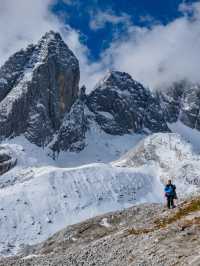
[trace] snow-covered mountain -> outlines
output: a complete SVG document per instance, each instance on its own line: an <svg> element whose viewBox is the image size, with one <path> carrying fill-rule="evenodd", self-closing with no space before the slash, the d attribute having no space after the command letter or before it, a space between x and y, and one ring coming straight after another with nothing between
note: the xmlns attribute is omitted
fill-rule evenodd
<svg viewBox="0 0 200 266"><path fill-rule="evenodd" d="M80 150L84 148L84 141L86 132L90 126L89 120L93 119L106 133L117 135L126 134L132 132L138 132L147 131L153 132L168 131L168 128L157 95L152 93L149 89L145 88L139 83L133 80L129 74L114 71L110 72L107 76L100 81L91 94L85 96L85 87L79 90L78 86L79 80L79 64L77 59L64 42L58 33L50 32L44 35L38 44L29 46L24 50L18 52L9 58L7 62L0 68L0 139L21 135L23 134L29 141L43 147L47 145L55 151L60 152L60 150Z"/></svg>
<svg viewBox="0 0 200 266"><path fill-rule="evenodd" d="M200 103L199 90L200 86L184 82L176 84L161 92L153 92L132 78L129 74L116 71L109 72L102 80L98 82L94 89L89 95L85 94L86 87L79 88L79 65L78 60L62 39L60 35L51 31L45 34L36 45L30 45L24 50L19 51L9 58L7 62L0 68L0 139L23 135L31 142L43 147L47 146L57 153L63 150L78 151L84 149L87 132L94 121L105 132L112 135L120 135L136 133L170 132L170 127L169 123L182 122L185 126L199 130L199 109Z"/></svg>
<svg viewBox="0 0 200 266"><path fill-rule="evenodd" d="M23 245L38 243L64 227L68 225L108 211L117 210L140 202L163 202L163 184L170 177L177 185L177 191L180 198L199 192L200 182L199 108L200 104L199 85L193 85L186 82L179 83L164 91L152 91L133 79L129 74L116 71L109 72L96 86L92 92L88 95L85 87L79 88L79 64L77 59L64 42L58 33L50 32L43 36L37 45L32 45L10 57L6 63L0 69L0 137L1 141L0 150L0 254L7 255L14 253Z"/></svg>
<svg viewBox="0 0 200 266"><path fill-rule="evenodd" d="M160 180L164 183L166 183L168 179L172 179L178 186L178 190L182 191L183 195L188 193L193 192L200 186L200 155L195 150L191 144L183 139L180 135L173 133L165 134L167 133L157 133L150 136L141 141L138 145L123 156L117 161L113 164L122 167L132 167L135 169L144 171L144 169L147 169L147 173L153 173L154 176L158 176Z"/></svg>
<svg viewBox="0 0 200 266"><path fill-rule="evenodd" d="M146 131L155 132L164 132L169 131L159 102L159 98L149 90L134 80L132 78L129 74L116 71L113 71L108 73L106 77L98 83L94 89L87 98L87 104L90 110L95 113L95 118L97 122L105 132L112 134L123 134L125 133Z"/></svg>

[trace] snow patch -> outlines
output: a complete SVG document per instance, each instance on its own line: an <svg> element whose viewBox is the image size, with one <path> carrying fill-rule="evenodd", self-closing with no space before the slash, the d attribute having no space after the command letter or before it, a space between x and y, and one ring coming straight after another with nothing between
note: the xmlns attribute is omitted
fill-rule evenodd
<svg viewBox="0 0 200 266"><path fill-rule="evenodd" d="M107 112L100 111L97 113L109 119L114 119L113 115L111 113Z"/></svg>
<svg viewBox="0 0 200 266"><path fill-rule="evenodd" d="M100 225L101 225L108 228L112 226L111 225L110 222L109 224L107 218L103 218L101 222L100 221Z"/></svg>
<svg viewBox="0 0 200 266"><path fill-rule="evenodd" d="M180 134L182 136L193 145L193 147L196 151L200 152L200 131L196 130L198 129L193 129L184 125L180 120L175 123L168 123L168 127L169 127L171 131Z"/></svg>

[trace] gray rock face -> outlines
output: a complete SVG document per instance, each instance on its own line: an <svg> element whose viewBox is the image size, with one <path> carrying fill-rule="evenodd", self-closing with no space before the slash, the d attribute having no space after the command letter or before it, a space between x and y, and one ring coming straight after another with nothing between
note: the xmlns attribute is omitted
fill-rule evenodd
<svg viewBox="0 0 200 266"><path fill-rule="evenodd" d="M184 81L184 82L177 83L170 87L160 94L160 98L166 121L170 123L177 122L175 121L180 120L182 123L191 128L196 128L194 129L200 130L200 85L198 84L193 84Z"/></svg>
<svg viewBox="0 0 200 266"><path fill-rule="evenodd" d="M59 152L61 150L79 151L83 149L85 145L84 141L87 128L87 118L85 114L85 99L81 93L79 97L73 105L69 113L66 113L60 128L54 139L53 143L51 144L51 148L55 151Z"/></svg>
<svg viewBox="0 0 200 266"><path fill-rule="evenodd" d="M34 51L34 45L29 45L26 50L21 50L13 55L9 59L0 69L0 102L2 101L15 85L18 81L19 80L21 75L23 75L24 71L24 70L30 59L32 54Z"/></svg>
<svg viewBox="0 0 200 266"><path fill-rule="evenodd" d="M16 165L17 161L17 159L13 157L7 149L3 147L0 147L0 175L1 175L8 171Z"/></svg>
<svg viewBox="0 0 200 266"><path fill-rule="evenodd" d="M162 107L166 121L167 121L170 123L176 122L179 116L181 107L182 97L185 85L183 84L177 83L175 84L174 84L170 87L165 89L165 91L159 92L160 99Z"/></svg>
<svg viewBox="0 0 200 266"><path fill-rule="evenodd" d="M97 122L105 132L112 134L123 134L131 132L140 132L145 129L152 131L150 132L168 131L168 128L165 122L163 113L161 109L158 97L145 88L139 83L133 80L127 73L117 72L116 71L110 73L101 81L87 98L87 105L90 110L95 113Z"/></svg>
<svg viewBox="0 0 200 266"><path fill-rule="evenodd" d="M40 146L45 145L50 142L55 131L59 129L66 112L68 112L78 95L79 71L79 62L63 41L58 33L50 32L42 37L38 44L34 46L30 46L25 50L19 52L12 56L0 70L0 136L7 137L18 135L23 133L30 141Z"/></svg>
<svg viewBox="0 0 200 266"><path fill-rule="evenodd" d="M97 123L106 133L116 135L121 135L129 133L154 132L166 132L170 131L166 122L172 123L179 120L189 127L200 130L200 85L193 85L187 82L182 82L174 84L163 92L154 93L137 82L127 73L112 71L102 80L98 84L89 95L85 95L85 88L83 88L79 94L79 79L80 77L78 60L63 41L61 37L58 33L50 32L44 35L37 45L30 45L24 50L18 52L9 58L7 62L0 69L0 139L16 136L22 134L31 142L39 146L45 146L49 145L54 151L67 150L74 150L78 151L84 148L85 132L89 126L85 112L88 108L92 115L91 119Z"/></svg>
<svg viewBox="0 0 200 266"><path fill-rule="evenodd" d="M182 99L182 103L180 115L180 119L186 126L200 130L200 85L191 85L185 90Z"/></svg>

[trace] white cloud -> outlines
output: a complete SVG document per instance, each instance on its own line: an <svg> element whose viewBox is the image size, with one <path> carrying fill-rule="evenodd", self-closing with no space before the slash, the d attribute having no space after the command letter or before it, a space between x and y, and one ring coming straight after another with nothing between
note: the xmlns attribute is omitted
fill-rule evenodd
<svg viewBox="0 0 200 266"><path fill-rule="evenodd" d="M95 12L90 12L90 28L95 31L105 27L107 23L113 24L114 25L123 24L127 26L130 24L130 17L128 14L124 13L123 13L120 15L116 15L113 11L109 10L105 11L98 10Z"/></svg>
<svg viewBox="0 0 200 266"><path fill-rule="evenodd" d="M108 50L103 54L103 62L115 69L128 72L136 79L151 87L163 87L170 84L175 81L186 79L195 82L200 82L200 77L199 73L200 65L200 55L199 51L200 47L200 2L192 5L185 5L179 8L183 13L182 17L178 18L167 25L156 24L149 28L143 28L134 26L130 26L127 33L119 39L114 41L113 42Z"/></svg>
<svg viewBox="0 0 200 266"><path fill-rule="evenodd" d="M133 26L129 21L126 28L126 32L120 34L117 39L115 38L108 49L102 53L101 58L98 62L90 62L89 49L80 42L80 33L66 25L51 12L50 8L54 0L14 0L1 0L0 9L0 64L2 64L9 55L31 43L36 43L46 31L53 30L60 32L69 46L74 52L80 61L81 75L81 84L85 84L90 90L95 84L105 73L109 69L114 69L128 72L136 79L151 87L162 87L178 80L186 79L200 82L199 68L200 70L200 55L199 51L200 43L200 3L189 5L183 4L178 8L182 13L181 17L166 25L158 24L154 24L149 28ZM125 23L123 15L119 18L107 17L113 24ZM99 22L95 25L104 25Z"/></svg>
<svg viewBox="0 0 200 266"><path fill-rule="evenodd" d="M91 62L89 59L89 54L90 52L87 47L80 43L79 38L79 34L75 31L72 30L68 32L68 34L63 35L64 39L68 45L73 51L77 57L79 61L80 66L81 78L80 85L86 85L86 86L89 92L102 77L107 71L107 67L104 63L103 60L99 62Z"/></svg>
<svg viewBox="0 0 200 266"><path fill-rule="evenodd" d="M80 43L80 34L76 31L68 26L67 26L52 13L50 7L57 0L33 0L35 1L27 0L0 0L0 49L0 66L10 55L31 43L36 43L44 33L50 30L59 31L68 45L74 52L79 59L81 71L81 84L85 83L88 87L90 83L92 86L101 75L101 69L103 64L89 62L88 57L89 52L85 46ZM70 3L74 2L69 0L66 2Z"/></svg>
<svg viewBox="0 0 200 266"><path fill-rule="evenodd" d="M32 42L36 42L41 36L44 32L51 29L55 30L59 28L59 23L56 17L52 15L49 9L49 5L54 1L48 0L36 0L32 1L28 0L19 0L15 1L11 0L1 0L0 7L0 61L1 63L11 54L17 50L24 47Z"/></svg>

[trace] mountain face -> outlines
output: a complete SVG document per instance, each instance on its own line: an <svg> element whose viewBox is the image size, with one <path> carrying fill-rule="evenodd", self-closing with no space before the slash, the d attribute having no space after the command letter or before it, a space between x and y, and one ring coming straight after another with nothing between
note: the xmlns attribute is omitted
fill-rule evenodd
<svg viewBox="0 0 200 266"><path fill-rule="evenodd" d="M110 73L97 85L92 93L88 96L87 103L89 109L95 113L97 122L106 133L113 134L123 134L133 132L140 132L146 129L152 132L165 132L169 130L165 122L162 110L160 106L159 99L139 83L133 80L129 74L115 71Z"/></svg>
<svg viewBox="0 0 200 266"><path fill-rule="evenodd" d="M55 131L59 129L66 112L68 112L78 95L79 71L79 62L63 41L58 33L50 32L43 36L37 45L33 45L13 55L0 70L0 135L3 137L9 137L24 134L29 141L41 146L48 144L51 139Z"/></svg>
<svg viewBox="0 0 200 266"><path fill-rule="evenodd" d="M4 147L0 147L0 175L1 175L5 173L11 169L15 166L17 162L17 158L14 157L12 153L9 149Z"/></svg>
<svg viewBox="0 0 200 266"><path fill-rule="evenodd" d="M78 151L82 150L85 146L85 142L84 142L86 130L87 130L87 118L85 114L85 104L83 100L79 99L77 99L73 105L69 113L66 113L59 130L58 131L49 147L54 151L58 152L62 150Z"/></svg>
<svg viewBox="0 0 200 266"><path fill-rule="evenodd" d="M83 88L79 94L79 62L63 41L58 33L50 32L44 35L37 45L31 45L11 56L5 64L0 69L0 133L1 139L16 136L23 134L29 141L39 146L45 146L49 145L54 151L67 150L81 150L85 146L84 142L85 134L88 128L88 119L86 113L91 112L95 122L107 133L117 135L133 132L137 133L146 130L151 132L168 131L160 105L158 98L140 84L133 80L127 73L113 72L109 73L96 87L92 93L86 96Z"/></svg>
<svg viewBox="0 0 200 266"><path fill-rule="evenodd" d="M130 133L144 133L169 132L168 123L173 123L179 120L186 126L200 130L200 86L183 82L175 84L161 93L154 93L137 82L127 73L113 71L107 74L95 87L89 95L85 95L85 88L79 89L79 62L64 42L58 33L50 32L44 35L37 45L31 45L11 56L5 64L0 69L0 139L23 135L31 142L39 146L48 146L54 151L59 152L63 150L78 151L82 150L86 144L86 133L90 128L91 120L97 124L105 133L113 135L122 135Z"/></svg>
<svg viewBox="0 0 200 266"><path fill-rule="evenodd" d="M181 121L185 125L190 128L200 130L200 84L192 84L186 81L182 81L174 84L170 87L164 90L160 95L161 103L165 118L166 122L172 123L177 122L177 120Z"/></svg>

